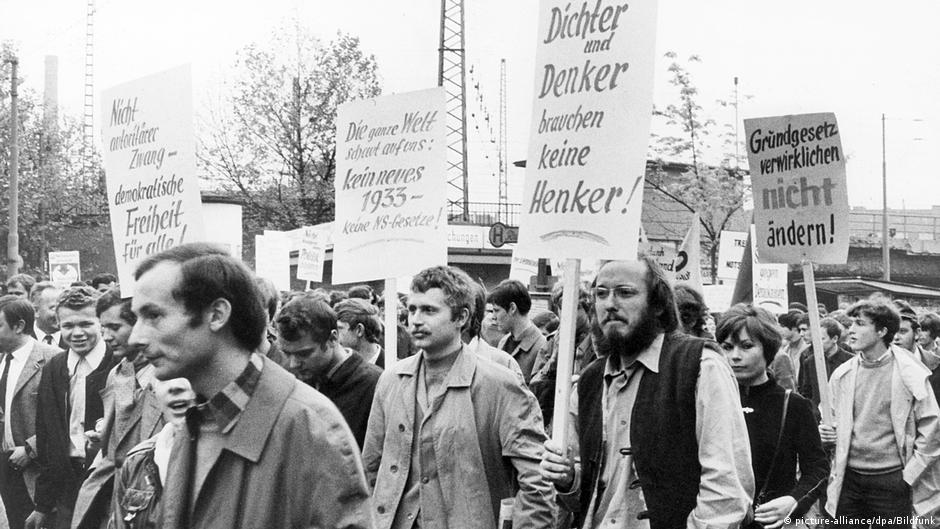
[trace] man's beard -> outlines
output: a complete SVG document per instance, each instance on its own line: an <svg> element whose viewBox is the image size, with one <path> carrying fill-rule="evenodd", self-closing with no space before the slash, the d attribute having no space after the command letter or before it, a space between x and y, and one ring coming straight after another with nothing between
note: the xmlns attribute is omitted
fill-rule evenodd
<svg viewBox="0 0 940 529"><path fill-rule="evenodd" d="M654 314L647 308L642 314L631 331L627 332L618 327L607 327L603 322L595 322L593 326L593 332L598 353L601 357L612 357L612 355L619 355L621 359L634 358L649 346L661 332L659 324Z"/></svg>

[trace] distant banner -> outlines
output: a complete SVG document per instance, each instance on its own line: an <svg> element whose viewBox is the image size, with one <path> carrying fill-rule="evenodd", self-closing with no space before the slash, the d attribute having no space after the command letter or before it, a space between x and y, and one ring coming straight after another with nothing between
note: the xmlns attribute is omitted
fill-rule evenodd
<svg viewBox="0 0 940 529"><path fill-rule="evenodd" d="M200 190L195 168L191 71L188 65L117 86L105 91L102 100L103 159L106 176L111 225L122 295L132 296L134 283L133 274L138 263L148 256L184 243L203 240L204 234Z"/></svg>
<svg viewBox="0 0 940 529"><path fill-rule="evenodd" d="M520 255L551 258L610 259L636 259L637 241L632 237L624 238L623 233L636 233L639 225L651 118L657 1L649 0L627 3L606 0L578 3L561 0L543 0L540 4L534 99L518 247Z"/></svg>
<svg viewBox="0 0 940 529"><path fill-rule="evenodd" d="M429 266L447 264L447 250L445 92L440 88L351 102L340 106L337 117L337 132L335 193L336 215L333 234L334 253L332 283L337 284L405 276Z"/></svg>
<svg viewBox="0 0 940 529"><path fill-rule="evenodd" d="M720 235L717 275L719 279L736 281L743 256L747 238L747 232L730 231L724 230Z"/></svg>
<svg viewBox="0 0 940 529"><path fill-rule="evenodd" d="M326 251L326 246L330 235L329 231L318 229L315 227L305 227L298 254L297 277L299 280L316 282L322 282Z"/></svg>
<svg viewBox="0 0 940 529"><path fill-rule="evenodd" d="M271 280L279 291L291 291L290 272L290 239L286 232L266 231L264 235L255 235L255 271L257 276Z"/></svg>
<svg viewBox="0 0 940 529"><path fill-rule="evenodd" d="M753 241L763 261L775 263L799 263L804 259L821 264L846 264L849 242L849 211L846 184L845 155L842 149L840 132L834 113L820 113L745 120L749 165L753 196L756 233Z"/></svg>
<svg viewBox="0 0 940 529"><path fill-rule="evenodd" d="M48 256L49 264L49 274L51 282L58 288L67 288L73 283L81 280L80 255L80 251L61 251L57 252L49 252Z"/></svg>
<svg viewBox="0 0 940 529"><path fill-rule="evenodd" d="M673 270L676 283L685 283L700 293L702 292L701 255L700 226L699 214L694 214L691 226L678 250L675 258Z"/></svg>
<svg viewBox="0 0 940 529"><path fill-rule="evenodd" d="M780 314L788 311L788 265L783 263L763 263L756 247L752 245L752 277L753 305L764 308L775 314ZM753 234L756 226L752 225L751 229Z"/></svg>

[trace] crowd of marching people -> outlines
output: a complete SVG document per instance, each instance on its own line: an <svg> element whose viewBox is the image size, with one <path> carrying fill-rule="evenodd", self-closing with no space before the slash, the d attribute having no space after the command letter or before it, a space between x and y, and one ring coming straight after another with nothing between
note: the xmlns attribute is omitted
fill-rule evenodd
<svg viewBox="0 0 940 529"><path fill-rule="evenodd" d="M774 528L806 525L922 527L940 526L940 445L937 394L940 389L940 314L915 311L908 303L875 297L840 307L819 307L822 351L814 351L811 318L798 302L780 316L743 302L720 314L709 312L701 293L686 285L673 285L652 259L607 262L577 294L570 398L556 403L559 358L567 354L559 339L562 286L553 288L546 307L537 307L525 284L507 279L489 289L456 267L436 266L416 273L406 294L381 296L370 287L283 292L217 247L196 242L147 257L136 270L133 297L127 297L110 273L65 288L22 274L8 278L0 304L0 405L3 421L0 491L10 528L492 528L612 528ZM553 417L566 417L566 439L551 439ZM398 337L393 359L383 347L388 331ZM826 387L820 388L816 354L824 356ZM385 329L384 313L397 311L397 329Z"/></svg>

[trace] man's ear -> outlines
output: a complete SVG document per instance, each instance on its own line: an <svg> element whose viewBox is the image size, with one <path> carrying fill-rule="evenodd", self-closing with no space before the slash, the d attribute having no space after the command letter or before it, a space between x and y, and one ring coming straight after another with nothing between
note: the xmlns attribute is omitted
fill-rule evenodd
<svg viewBox="0 0 940 529"><path fill-rule="evenodd" d="M12 329L15 334L27 334L28 332L26 329L26 324L24 320L20 319L15 324ZM4 317L1 313L0 317Z"/></svg>
<svg viewBox="0 0 940 529"><path fill-rule="evenodd" d="M458 317L455 321L458 323L460 328L463 329L466 325L470 317L470 312L468 307L462 308Z"/></svg>
<svg viewBox="0 0 940 529"><path fill-rule="evenodd" d="M510 302L507 312L511 315L515 316L515 315L519 314L517 305L513 302Z"/></svg>
<svg viewBox="0 0 940 529"><path fill-rule="evenodd" d="M365 332L364 325L361 323L356 324L355 333L359 338L364 338L365 336Z"/></svg>
<svg viewBox="0 0 940 529"><path fill-rule="evenodd" d="M232 307L230 302L224 298L218 298L211 303L204 311L204 316L209 325L210 330L215 331L221 330L230 320L232 312Z"/></svg>

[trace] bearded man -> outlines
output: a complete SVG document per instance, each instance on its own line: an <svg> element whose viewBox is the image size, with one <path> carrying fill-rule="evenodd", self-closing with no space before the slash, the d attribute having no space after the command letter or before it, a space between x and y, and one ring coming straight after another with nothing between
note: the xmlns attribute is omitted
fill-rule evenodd
<svg viewBox="0 0 940 529"><path fill-rule="evenodd" d="M565 456L557 439L548 441L541 465L543 477L555 484L560 504L575 515L578 528L617 528L736 527L746 518L754 489L746 427L734 376L713 342L677 333L678 315L672 288L655 261L646 259L636 262L611 261L600 268L593 291L595 314L593 329L599 357L582 372L569 404L573 432ZM570 455L580 453L580 463L574 464Z"/></svg>

